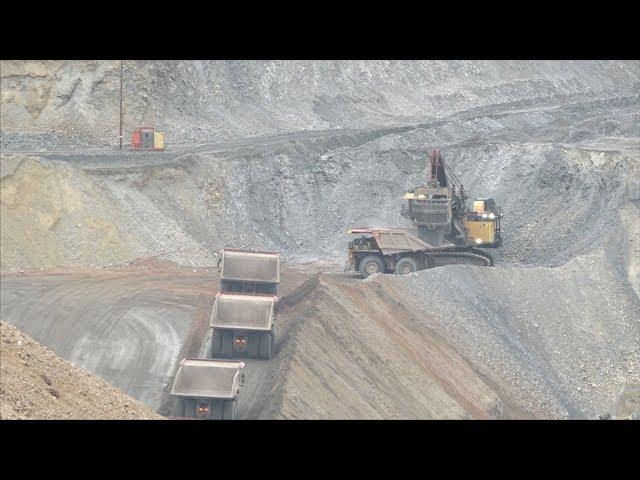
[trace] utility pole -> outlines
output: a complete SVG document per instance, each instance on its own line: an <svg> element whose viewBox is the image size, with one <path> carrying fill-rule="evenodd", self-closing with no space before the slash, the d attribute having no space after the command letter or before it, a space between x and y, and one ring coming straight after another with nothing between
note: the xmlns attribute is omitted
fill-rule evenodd
<svg viewBox="0 0 640 480"><path fill-rule="evenodd" d="M119 139L120 149L124 148L123 147L122 125L123 121L123 62L121 59L120 64L120 111L119 134Z"/></svg>

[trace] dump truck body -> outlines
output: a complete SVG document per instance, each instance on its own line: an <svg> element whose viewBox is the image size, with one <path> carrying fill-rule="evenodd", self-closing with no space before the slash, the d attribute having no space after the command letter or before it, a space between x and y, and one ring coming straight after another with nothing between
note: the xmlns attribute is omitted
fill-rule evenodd
<svg viewBox="0 0 640 480"><path fill-rule="evenodd" d="M238 329L268 331L271 329L274 319L277 297L269 295L243 294L223 292L219 292L214 301L211 318L211 327L216 328Z"/></svg>
<svg viewBox="0 0 640 480"><path fill-rule="evenodd" d="M172 416L203 419L233 419L234 415L236 398L244 381L244 363L240 362L203 359L188 358L181 361L175 377L171 393L174 401Z"/></svg>
<svg viewBox="0 0 640 480"><path fill-rule="evenodd" d="M279 255L275 252L264 252L246 251L231 249L223 249L220 260L221 272L220 282L222 291L230 292L249 293L276 294L280 277L279 272Z"/></svg>
<svg viewBox="0 0 640 480"><path fill-rule="evenodd" d="M271 295L245 294L222 292L217 295L213 305L210 323L212 328L211 357L225 357L240 355L252 358L270 358L272 352L274 339L272 330L275 319L277 296Z"/></svg>
<svg viewBox="0 0 640 480"><path fill-rule="evenodd" d="M350 242L346 270L359 272L363 278L375 273L388 273L407 274L423 269L452 264L473 264L485 266L493 265L492 257L482 252L471 248L463 249L458 248L451 244L433 246L404 229L386 229L357 228L349 230L349 234L366 234Z"/></svg>

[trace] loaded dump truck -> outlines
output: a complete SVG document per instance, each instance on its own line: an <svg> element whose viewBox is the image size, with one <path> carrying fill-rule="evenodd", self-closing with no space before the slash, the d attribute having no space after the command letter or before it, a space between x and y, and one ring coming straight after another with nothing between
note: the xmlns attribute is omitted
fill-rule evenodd
<svg viewBox="0 0 640 480"><path fill-rule="evenodd" d="M432 245L403 229L387 229L355 228L348 231L352 234L364 234L349 243L347 266L346 270L353 270L359 272L361 276L365 278L375 273L386 273L407 274L420 270L448 264L472 264L482 266L493 266L493 258L481 250L473 248L463 250L449 245L437 246Z"/></svg>
<svg viewBox="0 0 640 480"><path fill-rule="evenodd" d="M236 398L244 381L243 362L191 358L187 358L181 361L175 377L171 393L173 400L172 416L176 418L184 418L218 420L230 420L235 418Z"/></svg>
<svg viewBox="0 0 640 480"><path fill-rule="evenodd" d="M273 328L276 316L277 296L277 288L279 281L279 255L274 252L262 252L225 249L221 252L220 264L221 270L221 291L217 294L211 314L210 325L212 329L211 346L211 357L246 356L250 358L271 359L274 345L274 333Z"/></svg>

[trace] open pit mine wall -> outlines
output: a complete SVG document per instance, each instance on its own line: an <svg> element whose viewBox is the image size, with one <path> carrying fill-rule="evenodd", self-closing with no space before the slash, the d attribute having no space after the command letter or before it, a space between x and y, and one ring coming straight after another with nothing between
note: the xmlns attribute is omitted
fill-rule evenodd
<svg viewBox="0 0 640 480"><path fill-rule="evenodd" d="M396 122L437 117L487 105L523 103L542 103L573 98L621 97L638 94L640 62L606 61L536 62L518 61L128 61L123 63L124 125L126 134L141 124L152 124L166 131L168 142L207 141L301 130L386 125ZM120 82L120 61L2 61L0 65L3 145L11 147L22 145L24 134L36 134L43 145L59 145L65 142L107 145L117 143Z"/></svg>

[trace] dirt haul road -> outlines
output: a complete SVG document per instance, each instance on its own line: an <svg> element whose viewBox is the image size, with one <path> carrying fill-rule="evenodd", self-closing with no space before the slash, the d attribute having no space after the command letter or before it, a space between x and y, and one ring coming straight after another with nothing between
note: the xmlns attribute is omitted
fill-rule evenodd
<svg viewBox="0 0 640 480"><path fill-rule="evenodd" d="M51 349L67 361L93 372L133 397L164 414L173 377L177 364L183 357L197 355L210 334L208 325L212 303L218 288L218 273L214 268L194 270L161 267L153 270L112 269L103 272L69 273L40 273L5 275L1 276L0 317ZM280 287L281 295L285 295L308 278L309 274L298 272L283 273L283 281Z"/></svg>

